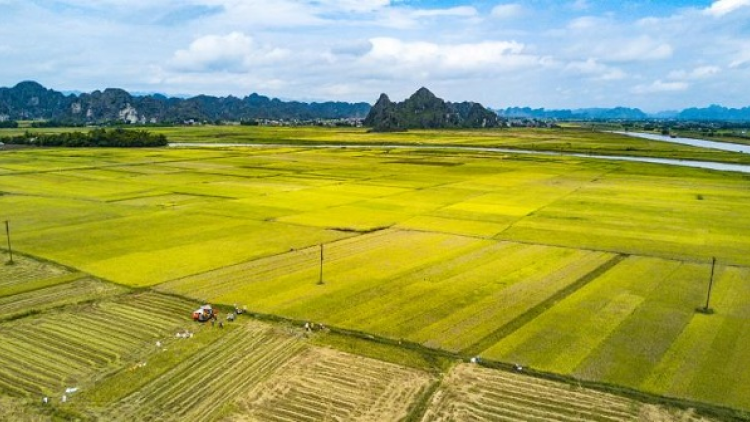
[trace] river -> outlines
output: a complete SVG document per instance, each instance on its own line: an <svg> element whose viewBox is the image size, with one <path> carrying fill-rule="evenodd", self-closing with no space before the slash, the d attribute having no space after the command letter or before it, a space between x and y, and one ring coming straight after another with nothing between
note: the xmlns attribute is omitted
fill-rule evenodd
<svg viewBox="0 0 750 422"><path fill-rule="evenodd" d="M716 162L643 157L600 155L595 155L576 153L563 153L544 151L488 147L444 146L410 145L387 145L379 144L375 145L357 144L330 144L320 145L308 144L304 145L296 144L264 144L242 143L185 143L175 142L168 145L175 148L186 147L213 147L217 148L224 147L243 147L256 148L260 147L273 148L321 148L332 149L355 148L378 149L430 149L489 152L554 156L568 156L586 158L662 164L725 171L741 172L750 174L750 165L740 164L732 164ZM703 141L713 144L726 145L718 142ZM668 138L668 141L673 141L678 138ZM620 134L631 135L631 133L623 132Z"/></svg>
<svg viewBox="0 0 750 422"><path fill-rule="evenodd" d="M745 153L750 154L750 146L746 145L712 141L691 138L677 137L647 133L637 132L613 131L609 133L614 133L633 137L682 144L699 147L715 149L725 151Z"/></svg>

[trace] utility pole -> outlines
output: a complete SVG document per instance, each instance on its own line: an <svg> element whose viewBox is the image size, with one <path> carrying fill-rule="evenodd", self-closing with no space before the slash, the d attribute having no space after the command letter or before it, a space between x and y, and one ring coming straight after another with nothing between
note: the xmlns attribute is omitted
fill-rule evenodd
<svg viewBox="0 0 750 422"><path fill-rule="evenodd" d="M713 282L714 274L716 259L714 256L712 259L711 275L710 276L706 305L703 309L704 313L712 313L712 311L709 306Z"/></svg>
<svg viewBox="0 0 750 422"><path fill-rule="evenodd" d="M324 284L323 277L323 271L324 253L324 249L323 244L320 244L320 263L319 280L317 284L320 285Z"/></svg>
<svg viewBox="0 0 750 422"><path fill-rule="evenodd" d="M9 261L5 264L9 265L13 265L14 264L12 251L11 244L10 236L9 221L7 220L6 219L5 223L7 242L8 249L9 255Z"/></svg>

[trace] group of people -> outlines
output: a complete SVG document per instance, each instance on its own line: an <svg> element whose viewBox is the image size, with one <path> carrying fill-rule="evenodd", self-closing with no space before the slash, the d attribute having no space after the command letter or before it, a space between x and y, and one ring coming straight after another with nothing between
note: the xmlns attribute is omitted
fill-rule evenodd
<svg viewBox="0 0 750 422"><path fill-rule="evenodd" d="M193 333L187 330L185 330L176 333L176 338L180 338L184 339L191 338L193 337ZM159 347L161 346L156 346Z"/></svg>
<svg viewBox="0 0 750 422"><path fill-rule="evenodd" d="M325 326L323 324L319 324L315 323L305 322L304 327L304 328L306 332L310 332L318 330L325 330Z"/></svg>
<svg viewBox="0 0 750 422"><path fill-rule="evenodd" d="M243 308L239 308L238 304L234 304L234 311L228 314L226 318L227 322L234 322L238 315L245 313L246 309L246 306L243 306ZM219 328L224 328L223 321L219 320L215 311L211 320L212 327L215 326L217 321Z"/></svg>
<svg viewBox="0 0 750 422"><path fill-rule="evenodd" d="M66 403L68 399L68 395L67 394L63 394L60 399L61 403ZM45 405L50 403L50 399L48 396L44 396L42 400L43 404L45 404Z"/></svg>
<svg viewBox="0 0 750 422"><path fill-rule="evenodd" d="M244 305L242 309L238 307L235 303L234 308L234 312L230 313L227 317L227 320L231 322L235 320L237 316L244 313L246 309Z"/></svg>

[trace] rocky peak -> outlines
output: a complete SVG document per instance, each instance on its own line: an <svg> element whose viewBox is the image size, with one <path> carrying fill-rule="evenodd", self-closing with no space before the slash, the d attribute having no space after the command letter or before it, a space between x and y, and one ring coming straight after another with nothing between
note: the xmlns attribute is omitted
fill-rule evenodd
<svg viewBox="0 0 750 422"><path fill-rule="evenodd" d="M451 128L472 128L495 127L499 126L499 119L495 113L485 108L481 104L468 102L460 103L451 103L439 98L423 86L407 99L400 103L392 103L386 94L382 94L371 110L364 122L365 126L371 126L374 131L388 131L412 129Z"/></svg>
<svg viewBox="0 0 750 422"><path fill-rule="evenodd" d="M24 81L17 84L13 89L17 91L32 94L42 94L47 92L46 88L40 84L34 81Z"/></svg>
<svg viewBox="0 0 750 422"><path fill-rule="evenodd" d="M433 100L438 99L430 90L424 87L420 87L410 98L410 99L415 100L429 101Z"/></svg>
<svg viewBox="0 0 750 422"><path fill-rule="evenodd" d="M375 104L370 110L363 123L365 126L374 126L376 125L383 126L388 120L393 111L394 104L385 93L382 93Z"/></svg>
<svg viewBox="0 0 750 422"><path fill-rule="evenodd" d="M381 94L374 106L375 107L382 107L387 106L393 104L387 94L383 93L381 93Z"/></svg>
<svg viewBox="0 0 750 422"><path fill-rule="evenodd" d="M430 111L443 114L447 112L445 101L437 97L430 91L426 88L422 87L406 100L404 102L404 107L418 113Z"/></svg>

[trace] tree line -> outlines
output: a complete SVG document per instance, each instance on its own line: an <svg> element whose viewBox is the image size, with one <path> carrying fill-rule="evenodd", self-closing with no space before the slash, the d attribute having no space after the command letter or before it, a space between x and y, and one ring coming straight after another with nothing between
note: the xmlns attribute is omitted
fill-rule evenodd
<svg viewBox="0 0 750 422"><path fill-rule="evenodd" d="M142 130L127 130L119 128L109 130L100 128L85 132L74 132L54 134L40 134L27 131L22 135L4 137L0 139L4 143L8 144L53 147L115 147L119 148L138 147L161 147L169 145L165 134L155 134Z"/></svg>

